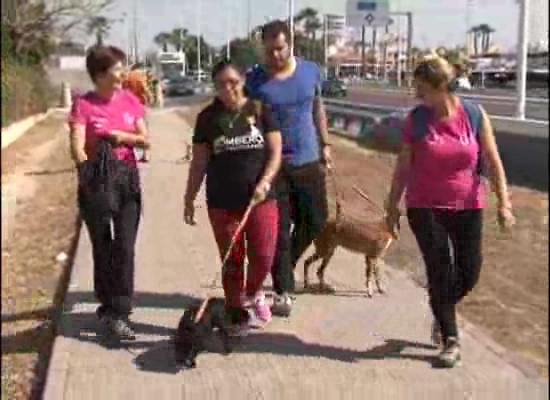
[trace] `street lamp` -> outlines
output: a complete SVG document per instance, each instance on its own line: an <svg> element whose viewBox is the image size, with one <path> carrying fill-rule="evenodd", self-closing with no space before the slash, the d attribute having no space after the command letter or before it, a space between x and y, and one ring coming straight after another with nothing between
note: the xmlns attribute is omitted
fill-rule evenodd
<svg viewBox="0 0 550 400"><path fill-rule="evenodd" d="M526 93L526 87L528 52L528 27L529 5L529 0L518 0L519 6L518 42L517 44L516 67L516 80L517 100L516 117L521 120L525 119Z"/></svg>

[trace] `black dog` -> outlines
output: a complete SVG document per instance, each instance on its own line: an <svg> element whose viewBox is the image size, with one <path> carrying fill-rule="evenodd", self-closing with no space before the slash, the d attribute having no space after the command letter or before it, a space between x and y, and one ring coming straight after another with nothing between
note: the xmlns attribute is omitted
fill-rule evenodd
<svg viewBox="0 0 550 400"><path fill-rule="evenodd" d="M196 316L200 308L201 304L192 305L184 313L179 322L175 337L175 354L176 364L180 369L196 367L196 358L199 353L206 350L206 340L215 333L219 334L223 342L224 350L225 355L231 353L232 349L230 341L230 335L225 322L225 302L223 298L210 298L203 314L199 321L195 322Z"/></svg>

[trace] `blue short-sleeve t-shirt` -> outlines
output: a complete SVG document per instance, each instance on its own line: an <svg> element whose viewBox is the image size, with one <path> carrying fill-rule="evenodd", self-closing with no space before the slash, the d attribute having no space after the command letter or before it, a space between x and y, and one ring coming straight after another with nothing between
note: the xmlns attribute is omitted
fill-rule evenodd
<svg viewBox="0 0 550 400"><path fill-rule="evenodd" d="M317 161L320 157L320 149L317 131L313 118L313 104L315 96L319 95L319 89L321 82L321 73L319 67L314 63L296 57L296 67L294 72L290 77L283 79L270 78L264 66L257 65L247 75L246 89L250 97L260 101L270 108L273 118L277 120L280 127L283 141L283 160L290 165L298 166Z"/></svg>

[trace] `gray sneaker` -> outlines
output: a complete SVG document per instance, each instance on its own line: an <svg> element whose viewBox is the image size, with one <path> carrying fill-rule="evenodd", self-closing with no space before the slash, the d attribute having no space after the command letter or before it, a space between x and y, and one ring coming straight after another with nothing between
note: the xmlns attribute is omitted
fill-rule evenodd
<svg viewBox="0 0 550 400"><path fill-rule="evenodd" d="M273 304L271 308L272 314L276 316L285 317L289 317L291 313L292 309L293 300L288 294L284 293L283 295L275 295L274 298Z"/></svg>
<svg viewBox="0 0 550 400"><path fill-rule="evenodd" d="M108 321L108 325L111 333L116 337L121 340L130 340L132 341L136 339L135 333L133 329L131 328L126 320L118 318L113 318Z"/></svg>
<svg viewBox="0 0 550 400"><path fill-rule="evenodd" d="M452 368L461 365L461 358L460 345L458 339L450 336L447 340L443 349L438 358L440 363L441 367L446 368Z"/></svg>

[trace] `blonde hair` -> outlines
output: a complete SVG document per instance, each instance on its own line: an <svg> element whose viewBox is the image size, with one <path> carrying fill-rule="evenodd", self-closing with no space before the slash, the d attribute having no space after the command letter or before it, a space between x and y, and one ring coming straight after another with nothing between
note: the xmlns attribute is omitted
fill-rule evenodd
<svg viewBox="0 0 550 400"><path fill-rule="evenodd" d="M441 57L436 55L427 55L417 65L414 71L414 79L420 80L427 83L435 89L449 88L456 75L455 69L448 61Z"/></svg>

